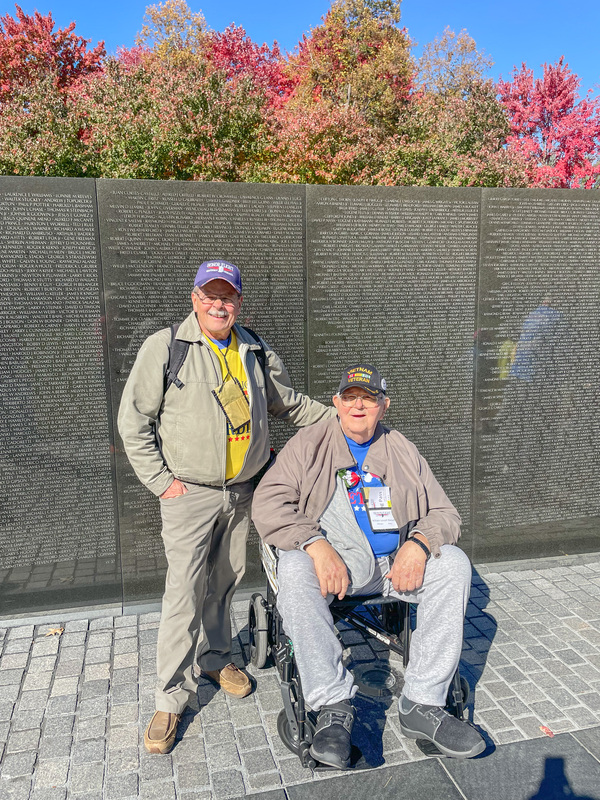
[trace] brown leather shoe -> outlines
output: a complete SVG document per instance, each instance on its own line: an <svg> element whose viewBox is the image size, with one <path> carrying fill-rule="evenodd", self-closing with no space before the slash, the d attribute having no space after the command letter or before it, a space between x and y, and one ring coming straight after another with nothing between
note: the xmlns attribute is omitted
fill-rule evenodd
<svg viewBox="0 0 600 800"><path fill-rule="evenodd" d="M251 691L252 685L247 675L234 664L230 663L220 670L207 671L203 669L203 674L219 685L228 695L241 698L247 696Z"/></svg>
<svg viewBox="0 0 600 800"><path fill-rule="evenodd" d="M156 711L151 720L144 734L144 744L147 751L154 754L165 754L170 752L173 747L175 740L178 726L181 716L176 714L167 712Z"/></svg>

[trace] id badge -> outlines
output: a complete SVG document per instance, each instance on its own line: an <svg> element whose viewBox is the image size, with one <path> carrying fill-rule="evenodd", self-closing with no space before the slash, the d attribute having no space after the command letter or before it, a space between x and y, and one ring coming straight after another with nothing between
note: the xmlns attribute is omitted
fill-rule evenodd
<svg viewBox="0 0 600 800"><path fill-rule="evenodd" d="M224 382L219 388L212 391L213 394L226 417L232 429L235 430L247 424L250 420L249 402L239 382L236 378Z"/></svg>
<svg viewBox="0 0 600 800"><path fill-rule="evenodd" d="M384 486L382 487L373 487L365 488L366 509L373 532L385 532L396 531L398 527L392 513L390 486Z"/></svg>

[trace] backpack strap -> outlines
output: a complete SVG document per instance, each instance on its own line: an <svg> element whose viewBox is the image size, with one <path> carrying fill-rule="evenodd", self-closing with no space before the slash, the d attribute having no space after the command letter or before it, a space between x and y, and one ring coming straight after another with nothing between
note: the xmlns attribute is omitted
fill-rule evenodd
<svg viewBox="0 0 600 800"><path fill-rule="evenodd" d="M164 394L167 391L171 384L175 384L178 389L182 389L184 386L183 382L177 377L180 370L186 358L190 345L189 341L177 339L176 335L180 325L181 324L177 323L170 326L171 334L169 349L169 358L166 369L164 381Z"/></svg>
<svg viewBox="0 0 600 800"><path fill-rule="evenodd" d="M260 338L256 332L249 328L245 326L240 326L248 333L255 343L259 345L260 349L254 352L263 373L266 375L266 355L264 347Z"/></svg>
<svg viewBox="0 0 600 800"><path fill-rule="evenodd" d="M188 341L177 339L176 336L180 323L170 325L171 336L169 348L169 358L166 369L164 383L164 394L173 383L178 389L182 389L185 384L178 378L178 374L186 358L191 343ZM266 374L266 355L264 347L258 335L251 329L244 326L240 326L248 333L255 343L259 345L259 349L254 352L263 373Z"/></svg>

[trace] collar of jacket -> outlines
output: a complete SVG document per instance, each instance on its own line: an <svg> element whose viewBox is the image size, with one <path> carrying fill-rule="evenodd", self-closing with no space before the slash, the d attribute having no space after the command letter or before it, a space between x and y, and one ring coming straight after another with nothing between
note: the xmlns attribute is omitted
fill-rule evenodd
<svg viewBox="0 0 600 800"><path fill-rule="evenodd" d="M385 482L389 462L386 435L389 430L378 422L375 431L373 439L369 448L363 464L363 470L375 473ZM336 471L356 463L350 451L338 416L327 422L331 427L332 436L331 443L333 450L333 461Z"/></svg>
<svg viewBox="0 0 600 800"><path fill-rule="evenodd" d="M194 343L198 342L203 345L206 339L198 322L196 314L193 310L181 324L178 329L176 336L177 339ZM256 350L261 348L249 335L249 334L236 323L233 327L239 342L247 344L249 349Z"/></svg>

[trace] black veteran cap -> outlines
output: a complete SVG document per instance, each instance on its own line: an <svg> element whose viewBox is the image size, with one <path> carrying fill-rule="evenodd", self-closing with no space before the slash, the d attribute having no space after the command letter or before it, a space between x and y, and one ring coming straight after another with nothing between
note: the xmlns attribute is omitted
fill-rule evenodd
<svg viewBox="0 0 600 800"><path fill-rule="evenodd" d="M380 374L377 369L370 365L364 363L349 367L343 374L341 382L339 386L337 394L340 394L349 388L361 388L373 395L381 393L386 393L387 386L386 381Z"/></svg>

